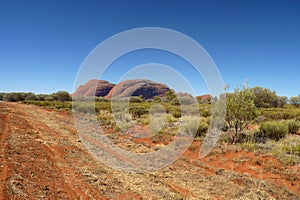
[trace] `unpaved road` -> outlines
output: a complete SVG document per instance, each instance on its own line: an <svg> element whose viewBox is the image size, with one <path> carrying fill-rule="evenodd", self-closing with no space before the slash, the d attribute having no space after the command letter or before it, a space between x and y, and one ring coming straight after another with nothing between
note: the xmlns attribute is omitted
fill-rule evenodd
<svg viewBox="0 0 300 200"><path fill-rule="evenodd" d="M285 166L269 155L255 155L250 152L221 150L217 147L209 156L201 160L197 159L199 143L194 142L190 149L178 160L172 165L155 173L137 174L122 172L109 168L93 158L84 147L74 127L71 114L66 111L59 112L22 104L0 102L0 199L124 199L264 199L300 199L300 179L299 166ZM114 135L113 140L128 147L134 148L137 141L124 137L118 137L118 133L110 133ZM152 148L153 144L148 144L142 148ZM146 140L141 144L146 144Z"/></svg>

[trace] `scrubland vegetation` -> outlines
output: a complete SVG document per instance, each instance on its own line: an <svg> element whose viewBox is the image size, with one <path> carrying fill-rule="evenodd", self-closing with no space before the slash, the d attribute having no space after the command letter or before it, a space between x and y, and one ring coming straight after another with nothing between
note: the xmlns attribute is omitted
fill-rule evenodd
<svg viewBox="0 0 300 200"><path fill-rule="evenodd" d="M205 199L263 199L298 199L299 195L300 137L299 133L300 121L300 109L296 104L287 101L287 98L278 97L265 88L263 92L271 93L270 98L265 98L265 104L260 101L265 95L256 95L253 89L244 86L236 89L233 93L226 93L226 114L224 119L218 117L217 127L221 129L221 134L214 148L203 158L199 158L199 154L205 143L210 136L208 132L216 123L210 119L219 114L215 110L223 102L215 98L206 98L178 97L170 92L164 96L146 100L141 96L108 99L101 97L77 97L72 99L67 92L59 92L48 95L36 95L32 93L20 93L0 94L5 101L17 101L21 103L1 103L1 118L0 125L5 124L4 129L0 130L7 138L1 141L3 155L8 155L8 159L0 156L0 162L7 166L12 173L4 176L0 181L6 185L8 196L24 199L28 197L40 197L40 191L45 191L53 193L42 193L43 197L51 196L57 199L68 199L61 195L61 190L67 195L71 188L79 188L70 192L70 199L75 199L83 193L89 194L91 199L98 198L97 194L109 197L109 199L125 199L121 196L116 196L116 191L129 196L137 194L148 199L158 196L158 199ZM180 135L184 132L195 137L194 141L174 163L157 172L141 174L127 173L112 169L94 160L84 146L84 141L77 132L72 114L79 117L80 122L94 122L94 113L103 132L111 142L120 148L135 153L145 153L158 151L168 146L176 134ZM127 193L129 188L136 193ZM65 187L66 183L73 187Z"/></svg>
<svg viewBox="0 0 300 200"><path fill-rule="evenodd" d="M21 101L26 104L32 104L53 109L62 109L85 113L96 113L99 121L100 125L113 127L113 131L119 131L127 129L133 125L147 126L150 130L159 134L175 135L184 121L187 121L186 127L182 127L182 131L192 131L196 137L204 137L208 131L211 114L211 101L217 101L217 98L207 100L197 99L197 105L194 98L184 97L176 98L175 94L171 92L166 93L165 97L156 97L153 99L144 100L142 96L138 96L127 98L123 98L110 100L103 97L76 97L71 103L71 97L67 92L62 91L48 95L36 95L32 93L0 93L0 100L9 101ZM286 164L295 164L300 162L300 137L299 133L300 125L300 111L299 106L300 102L299 97L291 97L289 100L287 97L277 96L275 92L268 89L260 87L250 88L244 86L236 89L233 93L226 93L227 99L227 110L222 135L219 143L227 143L241 146L244 150L259 152L261 151L271 153ZM199 117L195 117L198 113Z"/></svg>

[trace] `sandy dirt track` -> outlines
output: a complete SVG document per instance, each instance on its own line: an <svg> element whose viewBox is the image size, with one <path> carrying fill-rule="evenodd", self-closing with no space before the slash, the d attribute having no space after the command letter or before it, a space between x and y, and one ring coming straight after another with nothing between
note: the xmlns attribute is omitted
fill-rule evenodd
<svg viewBox="0 0 300 200"><path fill-rule="evenodd" d="M250 152L232 150L228 148L218 147L208 156L201 160L197 159L200 142L194 142L188 151L178 160L170 166L154 173L136 174L123 172L109 168L93 158L84 147L74 127L72 116L68 111L54 111L28 105L0 102L0 199L125 199L266 199L300 199L300 175L299 166L285 166L276 159L269 155L256 155ZM113 141L125 148L135 148L136 151L155 148L151 140L140 141L114 133L108 128L107 133Z"/></svg>

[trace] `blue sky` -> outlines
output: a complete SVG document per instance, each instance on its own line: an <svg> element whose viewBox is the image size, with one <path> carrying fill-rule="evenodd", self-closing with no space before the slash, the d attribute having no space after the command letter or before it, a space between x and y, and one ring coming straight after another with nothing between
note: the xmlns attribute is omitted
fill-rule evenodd
<svg viewBox="0 0 300 200"><path fill-rule="evenodd" d="M210 55L218 67L223 79L224 83L229 84L232 89L247 80L250 86L263 86L276 91L278 95L292 96L300 94L300 1L295 0L231 1L212 0L208 1L168 1L164 0L150 1L145 0L109 1L82 1L60 0L26 1L0 0L0 92L19 91L31 91L37 93L50 93L60 90L73 91L73 83L77 72L81 64L90 51L103 41L113 35L129 29L143 27L162 27L176 30L189 36L201 44ZM174 65L185 73L187 77L198 95L207 92L200 77L193 76L193 72L184 62L163 53L145 51L131 54L117 61L105 75L104 78L114 82L127 70L135 65L152 62Z"/></svg>

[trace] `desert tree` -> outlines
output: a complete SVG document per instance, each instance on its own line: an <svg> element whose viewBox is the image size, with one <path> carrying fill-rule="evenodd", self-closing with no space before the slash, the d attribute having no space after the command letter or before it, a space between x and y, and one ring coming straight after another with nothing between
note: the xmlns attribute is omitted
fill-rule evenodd
<svg viewBox="0 0 300 200"><path fill-rule="evenodd" d="M5 94L6 93L0 93L0 101L2 101Z"/></svg>
<svg viewBox="0 0 300 200"><path fill-rule="evenodd" d="M288 97L284 96L278 96L277 99L277 106L281 108L282 108L286 105L288 101Z"/></svg>
<svg viewBox="0 0 300 200"><path fill-rule="evenodd" d="M227 104L226 116L225 120L230 130L234 132L233 141L234 142L238 141L240 133L256 118L259 114L258 108L256 107L254 102L255 96L253 90L252 90L246 85L245 85L240 88L241 87L237 87L234 91L234 92L227 96L227 101L226 106Z"/></svg>
<svg viewBox="0 0 300 200"><path fill-rule="evenodd" d="M253 91L254 97L254 102L257 108L258 106L258 108L265 107L263 108L277 107L278 105L278 98L275 91L271 91L270 89L261 87L255 87L250 89Z"/></svg>
<svg viewBox="0 0 300 200"><path fill-rule="evenodd" d="M11 93L5 93L3 97L4 102L5 101L12 102L24 101L25 100L24 97L24 93L18 92L13 92Z"/></svg>
<svg viewBox="0 0 300 200"><path fill-rule="evenodd" d="M52 95L54 100L60 101L63 102L67 101L71 101L72 99L69 93L65 91L59 91L53 94Z"/></svg>
<svg viewBox="0 0 300 200"><path fill-rule="evenodd" d="M300 103L300 99L299 96L292 96L294 97L290 97L289 102L291 104L297 107L299 107Z"/></svg>
<svg viewBox="0 0 300 200"><path fill-rule="evenodd" d="M36 94L32 93L33 92L29 92L27 93L22 93L23 99L24 100L28 100L33 101L37 100L37 98Z"/></svg>

